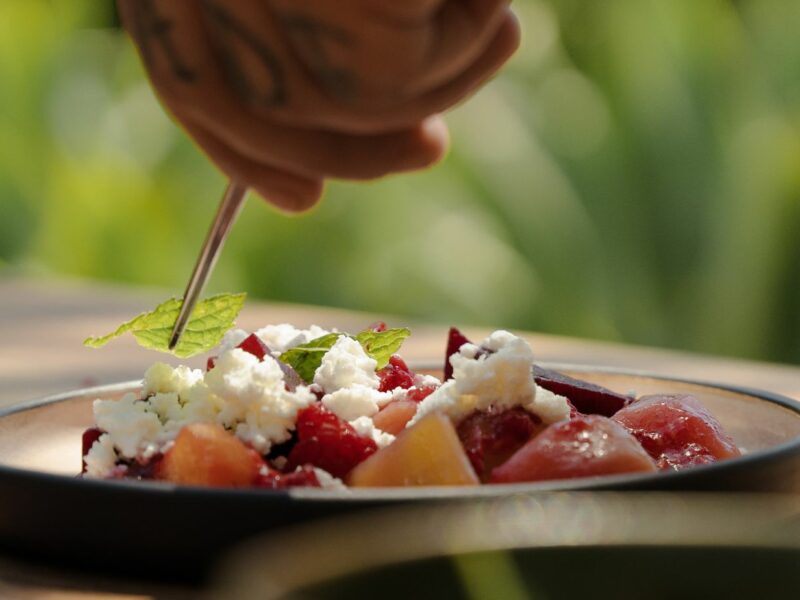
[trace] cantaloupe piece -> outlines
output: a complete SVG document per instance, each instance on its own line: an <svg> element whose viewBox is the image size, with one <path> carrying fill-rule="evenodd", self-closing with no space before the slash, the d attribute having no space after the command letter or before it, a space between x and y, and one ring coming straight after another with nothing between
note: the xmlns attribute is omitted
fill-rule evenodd
<svg viewBox="0 0 800 600"><path fill-rule="evenodd" d="M418 404L409 400L397 400L389 403L379 412L373 418L373 424L379 429L393 435L397 435L403 431L409 421L413 418L416 413Z"/></svg>
<svg viewBox="0 0 800 600"><path fill-rule="evenodd" d="M378 451L356 467L349 475L348 484L354 487L442 486L465 485L478 485L479 481L462 447L456 431L449 418L441 414L432 413L401 433L392 444Z"/></svg>
<svg viewBox="0 0 800 600"><path fill-rule="evenodd" d="M157 478L180 484L217 487L241 487L250 485L255 481L264 460L253 450L244 445L241 441L219 425L196 423L184 427L179 433L172 448L166 453L157 470Z"/></svg>

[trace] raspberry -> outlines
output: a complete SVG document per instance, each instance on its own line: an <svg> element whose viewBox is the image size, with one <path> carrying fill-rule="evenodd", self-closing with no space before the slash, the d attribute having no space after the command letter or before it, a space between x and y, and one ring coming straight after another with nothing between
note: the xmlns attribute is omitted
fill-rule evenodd
<svg viewBox="0 0 800 600"><path fill-rule="evenodd" d="M387 328L386 323L382 321L376 321L370 325L367 329L373 331L377 333L384 332Z"/></svg>
<svg viewBox="0 0 800 600"><path fill-rule="evenodd" d="M521 407L514 407L497 412L493 407L486 411L476 411L462 421L457 428L457 432L466 453L475 471L479 476L488 474L494 466L502 463L532 437L541 421L538 417Z"/></svg>
<svg viewBox="0 0 800 600"><path fill-rule="evenodd" d="M377 451L377 444L371 439L360 436L350 425L325 408L321 404L316 403L300 411L298 415L297 426L298 441L289 454L288 459L287 470L292 471L298 466L309 464L325 470L335 477L342 479L358 464Z"/></svg>
<svg viewBox="0 0 800 600"><path fill-rule="evenodd" d="M391 391L399 387L405 389L413 387L414 383L414 375L403 360L403 359L396 355L392 355L387 366L377 372L380 382L379 391L384 392Z"/></svg>
<svg viewBox="0 0 800 600"><path fill-rule="evenodd" d="M433 386L425 386L421 387L416 387L409 389L406 395L406 399L416 402L420 402L436 390L437 388Z"/></svg>

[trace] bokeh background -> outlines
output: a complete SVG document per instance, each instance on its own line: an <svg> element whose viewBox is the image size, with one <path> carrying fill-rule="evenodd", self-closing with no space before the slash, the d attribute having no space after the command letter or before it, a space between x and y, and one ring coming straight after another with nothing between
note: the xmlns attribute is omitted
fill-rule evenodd
<svg viewBox="0 0 800 600"><path fill-rule="evenodd" d="M429 172L366 184L333 184L322 206L310 215L289 219L252 200L232 236L212 282L214 290L247 291L256 298L337 306L411 316L434 322L507 327L798 363L800 356L800 3L796 0L516 0L525 35L522 49L503 74L472 100L449 115L454 145L445 163ZM131 46L115 25L112 1L1 0L0 5L0 273L68 276L162 287L181 292L225 181L160 110Z"/></svg>

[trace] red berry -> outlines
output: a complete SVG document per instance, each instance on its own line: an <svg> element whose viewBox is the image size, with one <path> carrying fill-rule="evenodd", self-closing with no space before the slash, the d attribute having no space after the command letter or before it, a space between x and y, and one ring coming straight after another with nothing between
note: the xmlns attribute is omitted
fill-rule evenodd
<svg viewBox="0 0 800 600"><path fill-rule="evenodd" d="M295 487L321 487L312 465L304 465L299 469L289 473L282 473L276 470L267 468L260 474L255 483L256 487L275 489L285 489Z"/></svg>
<svg viewBox="0 0 800 600"><path fill-rule="evenodd" d="M470 342L457 328L451 327L448 334L448 338L444 368L444 379L445 381L453 377L453 369L450 363L450 357L458 352L461 346Z"/></svg>
<svg viewBox="0 0 800 600"><path fill-rule="evenodd" d="M457 432L466 453L476 473L483 479L488 476L492 468L502 463L527 442L533 436L541 422L540 418L521 407L499 410L491 408L487 411L476 411L462 421L457 427Z"/></svg>
<svg viewBox="0 0 800 600"><path fill-rule="evenodd" d="M406 394L406 399L416 402L420 402L435 391L438 388L434 386L425 386L421 387L414 387L408 390Z"/></svg>
<svg viewBox="0 0 800 600"><path fill-rule="evenodd" d="M387 327L386 323L382 321L376 321L370 325L367 329L379 333L385 331Z"/></svg>
<svg viewBox="0 0 800 600"><path fill-rule="evenodd" d="M211 370L215 367L217 356L212 356L207 359L206 368L207 372Z"/></svg>
<svg viewBox="0 0 800 600"><path fill-rule="evenodd" d="M298 466L308 464L321 468L334 476L342 479L358 464L377 451L377 445L373 440L359 435L353 427L319 404L315 403L299 412L297 423L298 440L288 456L287 470L292 470Z"/></svg>
<svg viewBox="0 0 800 600"><path fill-rule="evenodd" d="M380 380L379 391L384 392L391 391L399 387L405 389L413 387L414 383L414 375L403 360L403 359L396 355L392 355L389 360L389 364L385 367L376 372Z"/></svg>

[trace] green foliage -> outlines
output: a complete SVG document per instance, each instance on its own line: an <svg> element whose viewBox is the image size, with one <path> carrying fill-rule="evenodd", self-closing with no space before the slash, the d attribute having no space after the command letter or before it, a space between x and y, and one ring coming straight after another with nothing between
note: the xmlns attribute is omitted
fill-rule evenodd
<svg viewBox="0 0 800 600"><path fill-rule="evenodd" d="M293 368L302 379L307 383L312 383L316 371L319 367L325 354L334 346L336 342L343 334L339 333L330 333L300 345L291 348L280 355L280 360Z"/></svg>
<svg viewBox="0 0 800 600"><path fill-rule="evenodd" d="M225 334L232 326L243 306L246 295L247 294L221 294L200 301L195 306L177 345L173 350L169 350L169 343L183 303L181 299L173 298L161 303L152 311L141 314L120 326L114 331L104 336L87 338L84 342L85 347L99 348L116 338L129 332L133 334L140 345L147 348L163 352L170 352L181 358L190 357L210 350L219 344Z"/></svg>
<svg viewBox="0 0 800 600"><path fill-rule="evenodd" d="M522 50L498 79L449 116L454 148L444 164L429 172L363 184L331 184L324 204L310 215L290 220L251 200L230 240L212 283L218 289L246 289L257 297L405 314L439 322L522 328L760 358L800 362L800 35L800 4L794 0L674 0L630 1L527 0L514 3L525 32ZM0 259L14 268L182 288L224 185L223 179L168 120L151 93L135 54L120 32L109 28L109 3L3 0L0 7Z"/></svg>
<svg viewBox="0 0 800 600"><path fill-rule="evenodd" d="M320 366L325 355L342 335L348 335L341 333L330 333L300 345L293 347L281 354L280 360L292 367L306 383L312 383L316 371ZM404 340L412 333L406 328L396 328L378 332L371 330L365 330L352 337L362 346L366 354L377 362L376 369L381 369L387 365L391 356L398 351Z"/></svg>
<svg viewBox="0 0 800 600"><path fill-rule="evenodd" d="M360 343L367 355L376 360L377 364L376 369L381 369L387 365L392 355L398 352L405 339L411 334L410 330L406 328L395 328L378 332L371 329L364 330L354 337Z"/></svg>

